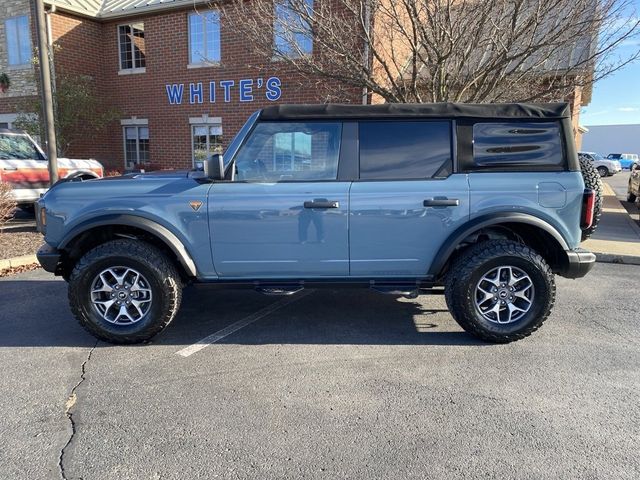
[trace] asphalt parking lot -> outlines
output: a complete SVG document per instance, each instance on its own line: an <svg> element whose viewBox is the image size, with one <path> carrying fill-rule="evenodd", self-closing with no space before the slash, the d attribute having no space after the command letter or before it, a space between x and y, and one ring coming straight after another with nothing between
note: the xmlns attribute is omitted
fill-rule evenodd
<svg viewBox="0 0 640 480"><path fill-rule="evenodd" d="M66 284L40 270L0 280L0 363L4 372L0 393L3 415L0 427L0 478L81 478L86 479L159 478L382 478L640 478L640 353L638 304L640 266L600 264L582 281L559 279L556 310L542 329L526 340L501 346L480 343L463 333L450 317L441 297L423 296L413 300L359 291L312 290L292 303L250 291L187 290L180 315L165 333L149 345L117 347L97 342L78 326L66 306ZM197 341L229 326L229 335L207 346Z"/></svg>

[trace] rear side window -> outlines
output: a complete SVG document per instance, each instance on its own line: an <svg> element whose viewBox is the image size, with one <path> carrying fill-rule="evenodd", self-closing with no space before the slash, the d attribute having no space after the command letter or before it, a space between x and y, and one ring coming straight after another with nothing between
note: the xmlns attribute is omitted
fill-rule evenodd
<svg viewBox="0 0 640 480"><path fill-rule="evenodd" d="M360 122L359 127L360 163L360 179L419 179L442 178L448 176L452 170L451 128L449 122L387 121Z"/></svg>
<svg viewBox="0 0 640 480"><path fill-rule="evenodd" d="M473 128L473 150L474 166L481 168L540 167L550 167L555 168L564 166L563 144L559 122L546 122L534 123L518 122L504 123L474 123Z"/></svg>

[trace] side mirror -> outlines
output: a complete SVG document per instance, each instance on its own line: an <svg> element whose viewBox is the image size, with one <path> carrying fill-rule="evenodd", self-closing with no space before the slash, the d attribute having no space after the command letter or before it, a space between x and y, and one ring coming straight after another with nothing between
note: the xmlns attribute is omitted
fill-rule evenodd
<svg viewBox="0 0 640 480"><path fill-rule="evenodd" d="M206 177L212 180L224 180L224 165L223 156L219 154L214 154L204 162L204 170Z"/></svg>

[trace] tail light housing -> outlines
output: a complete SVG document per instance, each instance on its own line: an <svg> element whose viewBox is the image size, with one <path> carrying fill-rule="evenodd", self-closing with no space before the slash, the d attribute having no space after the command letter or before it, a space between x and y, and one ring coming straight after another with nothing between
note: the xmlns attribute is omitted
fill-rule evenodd
<svg viewBox="0 0 640 480"><path fill-rule="evenodd" d="M582 205L581 226L582 229L587 229L591 227L593 223L596 195L595 191L588 188L584 190Z"/></svg>

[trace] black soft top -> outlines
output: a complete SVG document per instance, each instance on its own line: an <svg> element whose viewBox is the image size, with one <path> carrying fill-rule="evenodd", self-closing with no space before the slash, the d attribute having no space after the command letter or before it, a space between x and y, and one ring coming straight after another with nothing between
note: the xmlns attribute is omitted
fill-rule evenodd
<svg viewBox="0 0 640 480"><path fill-rule="evenodd" d="M389 103L374 105L324 104L275 105L261 109L260 120L304 120L308 119L381 118L390 117L405 118L409 117L460 118L483 118L510 119L514 118L529 119L555 119L570 118L570 111L567 103L539 103L535 104L523 103L481 104L449 103L435 103L413 104Z"/></svg>

